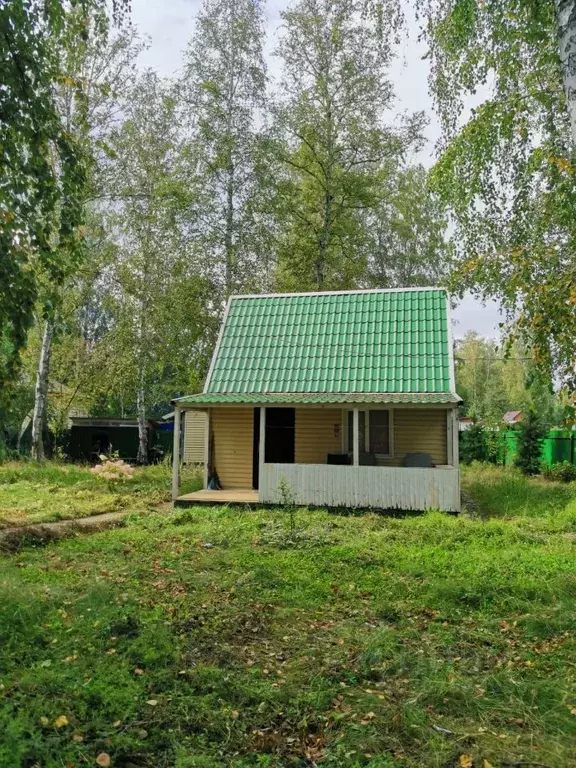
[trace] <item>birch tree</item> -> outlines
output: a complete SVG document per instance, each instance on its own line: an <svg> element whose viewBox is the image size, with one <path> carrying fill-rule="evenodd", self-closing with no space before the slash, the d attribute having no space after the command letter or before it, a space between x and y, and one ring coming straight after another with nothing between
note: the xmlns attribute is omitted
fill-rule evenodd
<svg viewBox="0 0 576 768"><path fill-rule="evenodd" d="M83 0L72 14L65 0L33 0L28 2L3 2L0 6L0 60L2 64L2 87L0 91L0 143L4 157L0 179L0 212L3 218L0 233L0 340L11 351L0 364L0 393L7 379L14 375L19 354L33 320L33 312L39 289L38 274L45 271L55 283L61 280L66 264L53 248L55 239L66 243L71 255L77 254L77 227L82 223L82 207L78 196L85 183L87 170L84 151L62 122L55 101L56 86L61 82L60 42L73 26L79 37L86 36L86 28L77 29L78 13L88 17L92 11L106 11L107 3L103 0ZM126 4L122 1L113 3L116 13L121 14ZM55 154L58 158L58 168L53 167ZM83 86L79 82L77 92L81 94Z"/></svg>
<svg viewBox="0 0 576 768"><path fill-rule="evenodd" d="M570 121L572 143L576 147L576 0L554 0L557 20L559 52L567 107Z"/></svg>
<svg viewBox="0 0 576 768"><path fill-rule="evenodd" d="M420 165L399 170L394 178L390 179L382 193L383 199L373 211L369 211L366 218L367 242L366 264L367 268L366 285L381 288L445 284L452 267L453 257L453 245L447 237L448 220L440 200L429 188L427 171Z"/></svg>
<svg viewBox="0 0 576 768"><path fill-rule="evenodd" d="M364 235L361 212L377 207L385 180L395 171L405 148L416 143L424 118L418 114L393 128L384 122L394 103L394 93L387 74L393 51L391 36L384 34L394 12L390 4L382 4L383 21L381 28L363 13L364 3L354 0L296 0L282 15L283 25L277 54L282 60L282 76L277 96L276 122L280 157L284 170L278 197L280 215L284 222L285 236L280 246L279 280L284 284L319 289L353 286L365 271L359 246Z"/></svg>
<svg viewBox="0 0 576 768"><path fill-rule="evenodd" d="M252 280L258 267L259 237L263 231L257 214L259 187L257 164L258 142L257 122L265 101L266 71L262 52L264 31L263 11L259 0L205 0L196 23L196 31L190 42L185 59L185 73L181 88L187 99L187 116L193 130L192 153L196 173L204 191L200 213L203 244L209 255L208 269L219 276L226 296Z"/></svg>
<svg viewBox="0 0 576 768"><path fill-rule="evenodd" d="M139 432L138 463L148 462L147 424L150 407L164 398L166 402L179 391L183 376L189 382L197 365L204 365L205 335L211 326L204 318L213 291L200 274L197 262L198 255L182 233L190 230L190 222L184 220L190 201L190 181L181 172L181 160L184 150L177 117L178 105L170 86L148 70L130 92L123 124L112 141L118 206L110 212L108 220L116 250L109 281L113 318L111 330L103 341L110 349L105 388L109 396L120 395L127 401L129 412L136 412Z"/></svg>
<svg viewBox="0 0 576 768"><path fill-rule="evenodd" d="M70 20L59 42L61 77L55 97L55 104L66 133L74 138L76 146L82 148L87 162L87 170L82 188L77 190L77 201L84 208L89 200L103 192L100 175L106 139L121 107L123 90L128 87L134 75L135 61L141 47L134 32L130 30L110 37L108 18L102 10L87 16L82 8L77 12L70 11L75 21ZM63 292L69 290L80 261L81 253L86 256L86 247L79 253L77 245L54 235L50 244L54 259L59 259L62 265L59 281L54 281L49 272L44 271L44 279L39 287L39 322L44 324L37 372L32 423L32 456L38 460L44 459L43 430L45 424L51 355L58 324L58 314ZM57 153L52 151L52 163L56 176L61 176L61 162ZM83 237L87 233L85 229L77 233Z"/></svg>
<svg viewBox="0 0 576 768"><path fill-rule="evenodd" d="M508 312L508 329L511 337L524 336L541 368L556 370L567 385L574 387L576 364L576 185L574 116L576 107L576 4L570 0L441 0L429 0L421 5L432 68L431 83L443 129L441 155L433 173L434 187L456 217L460 264L453 283L457 292L469 289L483 297L496 297ZM470 114L465 113L472 97L478 104Z"/></svg>

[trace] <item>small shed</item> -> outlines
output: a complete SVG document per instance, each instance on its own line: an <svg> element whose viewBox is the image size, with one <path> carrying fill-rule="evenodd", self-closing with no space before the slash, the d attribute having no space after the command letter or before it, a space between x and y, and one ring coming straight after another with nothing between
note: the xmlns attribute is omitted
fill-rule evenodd
<svg viewBox="0 0 576 768"><path fill-rule="evenodd" d="M235 296L229 300L203 393L175 399L173 498L177 504L240 502L279 503L286 486L297 503L306 505L459 511L460 491L458 452L458 406L461 400L455 392L453 354L448 294L441 288L412 288L406 289ZM201 411L207 419L205 450L204 491L179 496L180 434L181 415Z"/></svg>
<svg viewBox="0 0 576 768"><path fill-rule="evenodd" d="M135 460L137 456L139 440L137 419L76 417L71 417L72 423L67 452L72 460L92 462L98 461L98 457L103 454L118 453L121 459ZM148 421L148 444L151 449L154 443L156 422Z"/></svg>

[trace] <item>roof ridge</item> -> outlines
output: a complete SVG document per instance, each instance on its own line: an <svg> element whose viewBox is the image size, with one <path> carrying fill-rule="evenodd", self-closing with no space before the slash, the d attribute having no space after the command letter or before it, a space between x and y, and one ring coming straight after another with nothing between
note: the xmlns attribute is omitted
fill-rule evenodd
<svg viewBox="0 0 576 768"><path fill-rule="evenodd" d="M413 287L397 288L358 289L325 291L293 292L266 293L256 294L232 294L229 300L246 299L252 299L302 297L313 297L333 295L381 294L382 293L397 293L426 292L439 291L448 294L447 288L442 286L411 286Z"/></svg>

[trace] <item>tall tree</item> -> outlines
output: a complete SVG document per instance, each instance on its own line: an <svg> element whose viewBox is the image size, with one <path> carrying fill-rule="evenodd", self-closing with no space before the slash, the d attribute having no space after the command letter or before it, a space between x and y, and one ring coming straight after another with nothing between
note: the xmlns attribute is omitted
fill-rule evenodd
<svg viewBox="0 0 576 768"><path fill-rule="evenodd" d="M82 7L79 11L69 11L76 23L69 21L59 41L59 52L61 79L56 90L56 108L67 133L72 136L89 161L83 187L77 189L77 201L82 207L83 218L87 200L104 192L101 182L101 171L103 148L122 104L123 92L134 78L135 60L141 48L132 29L110 38L108 20L104 11L94 11L87 17ZM57 241L53 242L54 257L69 265L57 283L48 271L39 289L39 300L44 326L36 380L34 409L32 420L32 456L40 461L44 458L43 434L45 425L50 363L54 338L57 329L58 313L64 292L69 290L79 263L77 247L73 253L69 244ZM54 165L59 163L54 156Z"/></svg>
<svg viewBox="0 0 576 768"><path fill-rule="evenodd" d="M189 204L189 180L181 174L180 162L184 150L177 117L178 106L171 88L148 70L130 92L124 122L111 143L115 158L114 167L118 200L116 208L110 211L108 222L116 245L116 253L110 276L110 301L113 317L111 330L103 341L110 349L106 388L110 394L123 394L136 410L139 430L138 462L148 462L147 424L149 409L154 403L169 399L196 372L200 378L205 358L206 332L211 326L206 317L206 307L210 306L210 287L199 273L198 250L191 250L182 231L181 220Z"/></svg>
<svg viewBox="0 0 576 768"><path fill-rule="evenodd" d="M79 36L85 36L88 30L76 27L79 15L89 13L91 9L106 9L106 0L80 0L74 14L68 14L68 5L62 0L9 0L0 5L0 64L2 71L2 88L0 92L0 143L3 153L0 181L0 213L2 220L0 231L0 336L9 351L0 370L0 390L12 375L33 318L33 311L38 291L38 273L43 270L57 283L66 272L67 262L61 252L54 249L55 242L64 246L68 255L77 253L77 228L82 219L82 207L79 198L86 176L86 164L83 150L61 120L55 101L55 88L62 78L59 56L60 40L73 24ZM120 1L115 3L117 11L126 5Z"/></svg>
<svg viewBox="0 0 576 768"><path fill-rule="evenodd" d="M484 296L496 296L507 309L512 332L527 337L540 366L559 369L566 383L574 382L576 358L576 174L574 165L576 97L576 3L572 0L428 0L419 7L427 14L427 34L432 64L432 85L444 131L443 152L433 174L436 188L455 214L461 246L461 265L454 282L458 290L471 289ZM480 102L466 122L464 111L470 96Z"/></svg>
<svg viewBox="0 0 576 768"><path fill-rule="evenodd" d="M264 20L260 0L204 0L197 22L196 30L187 51L182 89L187 96L189 116L194 128L192 155L203 190L201 233L204 246L210 254L209 269L221 279L226 296L249 282L258 266L258 238L261 228L257 213L258 181L258 118L265 102L266 75L263 52Z"/></svg>
<svg viewBox="0 0 576 768"><path fill-rule="evenodd" d="M390 179L382 193L384 198L374 210L368 212L366 223L368 235L366 260L368 266L367 285L384 288L435 284L440 285L445 283L452 265L452 246L446 235L448 222L440 200L429 188L427 171L420 165L399 170L396 178Z"/></svg>
<svg viewBox="0 0 576 768"><path fill-rule="evenodd" d="M456 389L464 401L464 414L474 418L484 425L497 426L501 424L503 414L509 410L518 410L526 413L532 409L537 411L545 423L552 424L560 420L558 400L553 391L552 381L536 369L531 351L518 342L509 349L499 347L492 339L484 338L472 331L457 341L455 357L456 367Z"/></svg>
<svg viewBox="0 0 576 768"><path fill-rule="evenodd" d="M387 73L392 55L391 36L381 33L392 22L393 4L381 4L382 25L378 26L363 13L365 4L359 0L297 0L282 15L283 31L277 53L282 59L283 73L278 94L277 117L280 151L285 174L279 185L279 214L284 222L285 235L280 246L280 281L288 285L319 289L352 286L364 272L365 266L361 257L364 235L362 213L377 206L382 197L382 186L396 169L403 150L417 141L423 122L422 114L416 115L394 130L386 126L383 118L395 99Z"/></svg>

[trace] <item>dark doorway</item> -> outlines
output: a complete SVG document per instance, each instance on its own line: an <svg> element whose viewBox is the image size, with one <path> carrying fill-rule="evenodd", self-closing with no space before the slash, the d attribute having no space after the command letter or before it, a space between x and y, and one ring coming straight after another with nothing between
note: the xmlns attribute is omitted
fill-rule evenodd
<svg viewBox="0 0 576 768"><path fill-rule="evenodd" d="M294 463L295 453L295 408L266 408L265 463Z"/></svg>
<svg viewBox="0 0 576 768"><path fill-rule="evenodd" d="M259 486L259 455L260 433L260 407L254 408L253 429L253 463L252 486L254 490L258 490Z"/></svg>

